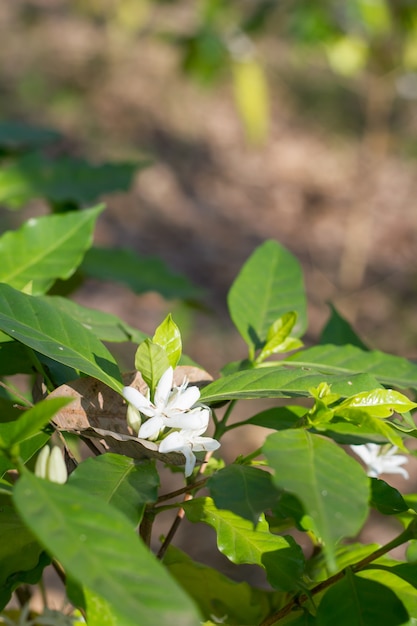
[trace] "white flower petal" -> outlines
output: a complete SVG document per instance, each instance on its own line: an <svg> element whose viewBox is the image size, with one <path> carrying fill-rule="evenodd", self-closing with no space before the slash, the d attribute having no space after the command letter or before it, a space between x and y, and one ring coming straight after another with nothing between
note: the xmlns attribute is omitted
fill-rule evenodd
<svg viewBox="0 0 417 626"><path fill-rule="evenodd" d="M169 411L174 410L180 411L184 411L190 409L198 400L200 396L200 391L197 386L193 386L178 392L168 403L167 407Z"/></svg>
<svg viewBox="0 0 417 626"><path fill-rule="evenodd" d="M169 434L160 442L159 447L159 452L166 453L178 450L187 444L184 438L178 430Z"/></svg>
<svg viewBox="0 0 417 626"><path fill-rule="evenodd" d="M123 397L135 408L140 411L144 413L144 409L148 409L152 406L148 398L147 398L141 393L137 389L128 386L123 388Z"/></svg>
<svg viewBox="0 0 417 626"><path fill-rule="evenodd" d="M161 416L155 415L142 424L139 430L138 435L139 438L148 439L152 439L158 436L159 432L164 428L164 421Z"/></svg>
<svg viewBox="0 0 417 626"><path fill-rule="evenodd" d="M171 391L173 382L173 368L170 366L164 373L161 377L156 387L155 391L154 400L156 407L164 407L167 405Z"/></svg>
<svg viewBox="0 0 417 626"><path fill-rule="evenodd" d="M181 413L174 413L169 415L165 421L166 426L183 429L183 430L200 431L199 435L206 430L208 426L210 413L209 410L196 409L196 410Z"/></svg>
<svg viewBox="0 0 417 626"><path fill-rule="evenodd" d="M216 440L212 438L208 437L194 437L192 444L192 449L197 452L200 451L213 451L219 448L221 444Z"/></svg>

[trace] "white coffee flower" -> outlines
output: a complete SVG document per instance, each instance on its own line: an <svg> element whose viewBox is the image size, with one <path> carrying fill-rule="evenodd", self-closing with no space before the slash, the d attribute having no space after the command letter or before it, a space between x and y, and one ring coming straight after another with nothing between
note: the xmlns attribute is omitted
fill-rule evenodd
<svg viewBox="0 0 417 626"><path fill-rule="evenodd" d="M180 452L184 455L186 460L185 469L185 477L190 476L194 468L196 460L194 452L205 451L214 451L220 447L220 443L213 438L200 436L205 432L206 427L196 430L191 430L183 429L169 433L160 443L159 448L159 453Z"/></svg>
<svg viewBox="0 0 417 626"><path fill-rule="evenodd" d="M200 391L197 386L187 387L186 381L179 387L173 387L173 370L170 366L163 374L156 387L153 402L133 387L124 387L123 396L137 410L148 418L140 427L138 433L139 438L155 440L164 427L186 429L206 429L209 421L210 411L207 407L202 406L191 409L200 398Z"/></svg>
<svg viewBox="0 0 417 626"><path fill-rule="evenodd" d="M39 453L35 466L35 475L42 478L61 484L65 483L68 477L67 469L65 463L61 450L58 446L54 446L51 450L47 444Z"/></svg>
<svg viewBox="0 0 417 626"><path fill-rule="evenodd" d="M372 443L368 443L361 445L352 445L351 448L361 459L365 463L368 476L376 478L381 474L387 473L394 474L401 474L408 480L409 474L401 465L408 463L408 456L397 454L398 446L393 446L389 447Z"/></svg>

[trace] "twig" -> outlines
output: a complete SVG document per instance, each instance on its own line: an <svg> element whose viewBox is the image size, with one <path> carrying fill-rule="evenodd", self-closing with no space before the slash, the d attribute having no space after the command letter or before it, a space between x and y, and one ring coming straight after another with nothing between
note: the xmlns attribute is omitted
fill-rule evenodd
<svg viewBox="0 0 417 626"><path fill-rule="evenodd" d="M178 512L166 537L160 549L157 554L158 559L162 560L164 556L184 517L185 513L184 509L185 508L181 507ZM213 451L208 451L205 456L204 460L198 471L197 476L201 476L204 472L206 468L207 464L213 453ZM183 502L184 503L192 499L193 495L190 491L195 489L195 482L194 485L186 487L187 491L185 494Z"/></svg>

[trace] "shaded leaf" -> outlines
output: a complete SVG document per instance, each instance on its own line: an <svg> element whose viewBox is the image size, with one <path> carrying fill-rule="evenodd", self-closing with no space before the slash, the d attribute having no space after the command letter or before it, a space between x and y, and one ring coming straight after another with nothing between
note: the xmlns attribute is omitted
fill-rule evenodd
<svg viewBox="0 0 417 626"><path fill-rule="evenodd" d="M217 543L219 550L233 562L238 564L247 563L257 564L265 568L269 582L276 589L288 591L298 589L304 566L304 557L301 549L290 536L282 537L270 533L268 525L262 515L255 530L252 523L229 511L219 510L210 498L198 498L185 503L184 507L187 518L192 522L204 522L216 530L217 536Z"/></svg>
<svg viewBox="0 0 417 626"><path fill-rule="evenodd" d="M170 577L161 565L142 543L126 518L113 507L98 498L69 485L56 485L25 472L15 487L14 501L23 520L49 552L60 561L64 568L72 578L106 599L119 623L128 626L156 623L169 626L174 622L192 626L199 624L199 617L191 601Z"/></svg>
<svg viewBox="0 0 417 626"><path fill-rule="evenodd" d="M270 240L258 247L242 267L228 294L228 304L231 317L237 329L249 347L251 358L256 350L262 347L266 339L268 330L273 322L282 315L290 311L296 311L298 319L295 335L301 335L306 327L306 302L301 268L295 257L283 247L274 241Z"/></svg>
<svg viewBox="0 0 417 626"><path fill-rule="evenodd" d="M367 347L358 336L350 325L335 308L332 304L329 304L331 311L331 315L326 325L322 331L319 342L321 345L331 344L340 346L344 346L348 344L358 347L362 350L367 351Z"/></svg>
<svg viewBox="0 0 417 626"><path fill-rule="evenodd" d="M303 505L306 515L303 522L305 528L313 531L323 541L330 571L334 571L336 566L334 553L335 545L340 538L353 536L359 531L367 516L369 488L368 478L359 464L331 441L303 430L286 430L272 434L266 440L263 450L269 465L274 471L273 480L276 486L295 495Z"/></svg>
<svg viewBox="0 0 417 626"><path fill-rule="evenodd" d="M22 122L12 121L0 122L0 155L13 154L24 151L36 149L48 144L57 142L62 136L56 131L51 129L38 126L31 126Z"/></svg>
<svg viewBox="0 0 417 626"><path fill-rule="evenodd" d="M274 407L261 412L248 419L244 423L255 425L271 429L280 430L284 430L295 427L295 425L299 422L300 418L308 412L308 408L302 406L294 405L293 406L279 407Z"/></svg>
<svg viewBox="0 0 417 626"><path fill-rule="evenodd" d="M394 515L408 510L408 506L399 491L381 479L371 478L371 505L384 515Z"/></svg>
<svg viewBox="0 0 417 626"><path fill-rule="evenodd" d="M79 464L69 478L68 483L107 502L125 514L134 527L138 525L142 518L145 505L156 500L159 483L159 475L153 463L149 461L139 462L124 456L112 454L106 454L93 458L89 458Z"/></svg>
<svg viewBox="0 0 417 626"><path fill-rule="evenodd" d="M406 623L409 618L408 614L403 604L391 589L377 582L369 580L353 575L348 571L345 577L328 589L319 605L316 618L318 626L352 626L352 624L362 624L368 626L399 626Z"/></svg>
<svg viewBox="0 0 417 626"><path fill-rule="evenodd" d="M128 190L131 185L134 175L140 167L144 167L146 163L107 163L99 165L94 165L84 160L67 157L52 161L38 152L23 156L3 168L0 174L0 202L11 208L19 208L31 199L43 197L52 202L71 202L83 206L96 201L101 195L117 191Z"/></svg>
<svg viewBox="0 0 417 626"><path fill-rule="evenodd" d="M92 209L59 215L48 215L28 220L18 230L5 232L0 238L0 281L21 290L30 282L32 295L44 294L53 284L57 278L68 279L74 272L81 262L85 252L91 245L95 222L105 206L101 205Z"/></svg>
<svg viewBox="0 0 417 626"><path fill-rule="evenodd" d="M134 292L139 294L151 291L156 291L166 298L181 298L186 299L198 297L201 293L186 277L172 272L160 258L150 257L141 257L133 251L128 249L103 248L93 247L86 254L82 266L82 270L91 277L102 280L120 282L126 285Z"/></svg>
<svg viewBox="0 0 417 626"><path fill-rule="evenodd" d="M54 307L47 301L24 294L4 284L0 284L0 329L15 339L37 351L69 367L73 367L102 381L117 391L121 390L121 376L114 358L101 342L90 332L70 317Z"/></svg>
<svg viewBox="0 0 417 626"><path fill-rule="evenodd" d="M261 623L264 618L271 613L274 606L279 600L281 594L252 588L245 582L236 582L229 579L218 571L194 561L187 555L177 548L170 546L164 558L164 564L180 585L197 603L205 619L216 618L217 623L227 615L227 624L231 626L251 626Z"/></svg>
<svg viewBox="0 0 417 626"><path fill-rule="evenodd" d="M207 485L217 509L228 510L250 521L256 526L261 513L275 505L279 495L274 487L270 474L257 468L234 464L226 467L210 477Z"/></svg>

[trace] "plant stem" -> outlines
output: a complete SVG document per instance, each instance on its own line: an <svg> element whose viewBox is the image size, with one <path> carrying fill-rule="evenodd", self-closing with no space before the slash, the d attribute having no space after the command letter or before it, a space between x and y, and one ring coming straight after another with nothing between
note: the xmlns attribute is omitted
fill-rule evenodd
<svg viewBox="0 0 417 626"><path fill-rule="evenodd" d="M318 594L340 580L345 576L345 570L342 570L316 585L309 592L294 596L285 606L278 611L266 617L260 626L271 626L288 615L295 606L300 606L314 595ZM366 568L369 564L400 545L415 537L416 531L416 519L403 532L390 542L379 548L369 555L350 567L350 570L355 573Z"/></svg>
<svg viewBox="0 0 417 626"><path fill-rule="evenodd" d="M177 513L177 514L160 549L157 554L158 559L162 560L180 525L184 517L185 513L184 509L182 506ZM196 478L204 473L207 464L213 453L213 451L208 451L205 456L204 460L198 471ZM192 492L195 488L191 486L187 486L187 491L185 494L183 502L184 503L190 500L194 497Z"/></svg>
<svg viewBox="0 0 417 626"><path fill-rule="evenodd" d="M159 496L156 502L159 503L166 501L183 494L189 492L202 488L206 483L208 479L206 478L201 480L190 485L187 485L184 487L175 491Z"/></svg>

